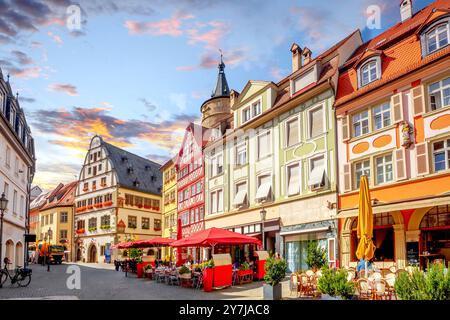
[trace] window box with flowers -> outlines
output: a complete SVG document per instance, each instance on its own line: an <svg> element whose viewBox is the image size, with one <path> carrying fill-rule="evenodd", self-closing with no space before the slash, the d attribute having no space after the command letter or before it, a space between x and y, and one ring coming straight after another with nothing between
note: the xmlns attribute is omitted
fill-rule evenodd
<svg viewBox="0 0 450 320"><path fill-rule="evenodd" d="M100 229L101 228L103 230L107 230L111 229L111 226L109 225L101 225Z"/></svg>
<svg viewBox="0 0 450 320"><path fill-rule="evenodd" d="M146 209L150 209L153 208L149 205L144 205L144 208Z"/></svg>
<svg viewBox="0 0 450 320"><path fill-rule="evenodd" d="M138 204L136 205L138 208L142 208L144 206L142 204Z"/></svg>
<svg viewBox="0 0 450 320"><path fill-rule="evenodd" d="M87 205L86 209L87 207L87 210L92 210L94 206L92 205Z"/></svg>
<svg viewBox="0 0 450 320"><path fill-rule="evenodd" d="M97 208L98 209L103 207L103 204L101 203L97 203L96 205L95 203L95 208Z"/></svg>
<svg viewBox="0 0 450 320"><path fill-rule="evenodd" d="M112 206L113 203L111 199L110 201L107 201L103 203L103 206L106 207Z"/></svg>
<svg viewBox="0 0 450 320"><path fill-rule="evenodd" d="M82 212L86 210L86 206L81 206L83 207L78 207L76 210L76 212Z"/></svg>
<svg viewBox="0 0 450 320"><path fill-rule="evenodd" d="M78 234L84 234L85 233L85 229L83 228L79 228L81 229L77 229L76 232Z"/></svg>
<svg viewBox="0 0 450 320"><path fill-rule="evenodd" d="M97 231L97 227L90 227L88 228L89 232L93 232Z"/></svg>

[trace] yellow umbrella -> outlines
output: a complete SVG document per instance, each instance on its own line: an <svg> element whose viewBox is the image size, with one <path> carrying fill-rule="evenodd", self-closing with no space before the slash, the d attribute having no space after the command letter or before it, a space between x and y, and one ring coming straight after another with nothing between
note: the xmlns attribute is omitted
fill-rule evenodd
<svg viewBox="0 0 450 320"><path fill-rule="evenodd" d="M367 176L363 175L360 180L359 210L358 216L357 231L357 236L359 240L358 249L357 247L356 255L358 259L364 259L368 261L372 259L376 248L372 241L373 233L373 217L370 194L368 185L368 181ZM367 268L367 263L366 264L366 270Z"/></svg>

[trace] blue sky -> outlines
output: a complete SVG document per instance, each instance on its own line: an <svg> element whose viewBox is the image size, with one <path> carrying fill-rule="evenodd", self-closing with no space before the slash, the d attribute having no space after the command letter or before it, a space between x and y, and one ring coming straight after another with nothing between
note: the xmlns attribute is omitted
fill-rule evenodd
<svg viewBox="0 0 450 320"><path fill-rule="evenodd" d="M177 150L186 123L200 119L199 107L210 95L216 80L219 49L223 49L227 80L231 88L241 91L249 79L277 81L289 74L291 63L289 48L293 42L309 47L314 57L359 27L365 41L400 21L399 1L386 0L294 1L231 0L225 1L205 0L103 1L99 0L81 1L77 3L81 9L81 29L73 33L66 27L68 0L0 0L0 66L5 76L10 72L12 89L18 92L35 140L37 155L37 172L34 183L49 188L60 182L72 181L78 175L89 140L95 134L101 134L105 140L161 163ZM378 5L381 11L381 29L370 30L366 28L367 17L366 10L371 5ZM414 1L414 11L421 9L432 0Z"/></svg>

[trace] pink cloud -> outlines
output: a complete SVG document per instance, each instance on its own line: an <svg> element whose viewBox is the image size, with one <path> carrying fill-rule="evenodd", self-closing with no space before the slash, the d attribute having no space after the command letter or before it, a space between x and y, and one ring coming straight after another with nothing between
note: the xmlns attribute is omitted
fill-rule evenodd
<svg viewBox="0 0 450 320"><path fill-rule="evenodd" d="M13 76L24 79L36 78L39 77L42 69L41 68L36 66L37 67L22 68L24 69L16 68L10 68L9 71Z"/></svg>
<svg viewBox="0 0 450 320"><path fill-rule="evenodd" d="M59 44L62 44L63 42L63 41L60 36L56 35L49 31L48 33L47 33L49 37L51 37L53 41Z"/></svg>
<svg viewBox="0 0 450 320"><path fill-rule="evenodd" d="M208 49L215 49L219 48L219 42L222 37L229 31L228 25L222 22L218 21L211 21L206 25L212 27L210 30L202 33L198 28L194 28L187 30L188 38L188 43L192 45L198 43L205 43L205 47Z"/></svg>
<svg viewBox="0 0 450 320"><path fill-rule="evenodd" d="M129 20L125 21L125 26L128 30L130 34L148 34L160 36L161 35L167 35L176 37L182 35L183 31L181 28L184 20L191 19L195 17L193 15L180 12L176 12L171 18L153 22L141 22L133 21Z"/></svg>
<svg viewBox="0 0 450 320"><path fill-rule="evenodd" d="M201 56L199 64L197 65L182 66L176 67L176 71L193 71L197 69L207 69L216 68L218 65L220 56L217 51L217 53L210 51L208 51ZM227 66L236 66L242 62L246 59L246 55L244 50L239 49L229 51L224 51L224 61Z"/></svg>
<svg viewBox="0 0 450 320"><path fill-rule="evenodd" d="M47 88L51 91L58 92L62 92L68 94L66 95L74 96L78 96L77 88L75 86L68 84L50 84Z"/></svg>

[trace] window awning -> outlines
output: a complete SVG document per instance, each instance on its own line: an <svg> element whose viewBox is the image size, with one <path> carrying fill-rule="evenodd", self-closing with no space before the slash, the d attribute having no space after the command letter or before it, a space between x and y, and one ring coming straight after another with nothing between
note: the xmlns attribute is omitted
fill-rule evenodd
<svg viewBox="0 0 450 320"><path fill-rule="evenodd" d="M237 207L244 205L246 198L247 194L247 190L240 190L235 196L233 201L233 205Z"/></svg>
<svg viewBox="0 0 450 320"><path fill-rule="evenodd" d="M264 199L268 198L270 194L271 188L271 184L269 181L268 183L264 183L260 185L258 189L256 194L256 198L257 200Z"/></svg>
<svg viewBox="0 0 450 320"><path fill-rule="evenodd" d="M325 174L325 170L324 166L318 166L311 171L310 176L308 181L308 185L311 186L315 185L320 184L323 182L324 174Z"/></svg>

